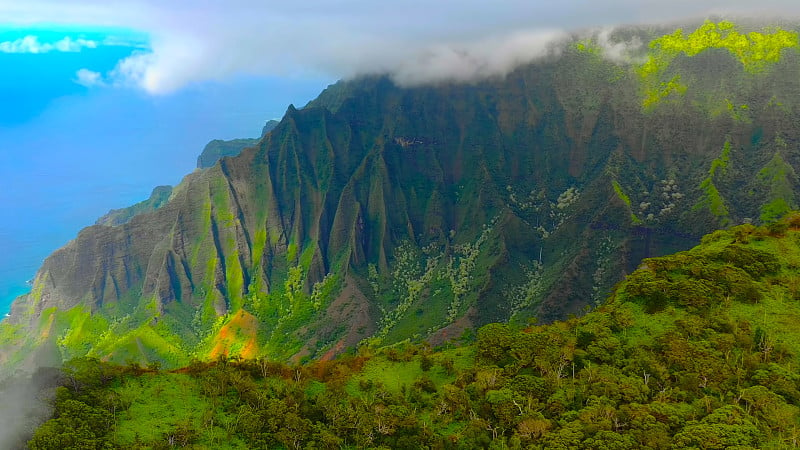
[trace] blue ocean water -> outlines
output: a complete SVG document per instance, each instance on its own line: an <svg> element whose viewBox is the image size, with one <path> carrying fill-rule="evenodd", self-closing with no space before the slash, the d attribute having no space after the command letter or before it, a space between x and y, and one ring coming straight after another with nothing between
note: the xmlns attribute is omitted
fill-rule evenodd
<svg viewBox="0 0 800 450"><path fill-rule="evenodd" d="M3 317L7 314L13 301L19 296L27 293L30 291L30 287L26 283L20 284L15 280L4 280L0 279L0 284L3 284L3 289L0 293L0 305L2 305L1 313Z"/></svg>
<svg viewBox="0 0 800 450"><path fill-rule="evenodd" d="M29 290L26 282L34 277L46 257L76 237L79 231L113 208L123 208L148 198L153 187L166 184L177 185L182 177L194 170L197 157L209 140L258 136L267 118L281 117L289 103L302 105L315 96L331 80L309 80L244 78L225 83L200 84L163 97L152 98L137 91L110 87L54 97L42 111L25 115L26 119L10 120L17 117L7 111L6 105L27 105L28 99L13 90L2 90L4 75L0 73L0 139L0 293L0 318L4 317L15 298ZM73 70L65 75L68 81L74 78Z"/></svg>
<svg viewBox="0 0 800 450"><path fill-rule="evenodd" d="M43 259L58 246L53 242L25 242L4 234L0 238L0 319L9 311L11 304L18 296L28 293L30 289L28 281L33 279Z"/></svg>

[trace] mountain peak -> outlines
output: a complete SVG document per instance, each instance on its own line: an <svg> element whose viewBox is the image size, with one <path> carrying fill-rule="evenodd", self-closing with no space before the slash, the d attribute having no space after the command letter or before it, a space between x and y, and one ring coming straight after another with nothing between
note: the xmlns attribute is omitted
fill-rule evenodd
<svg viewBox="0 0 800 450"><path fill-rule="evenodd" d="M664 59L652 79L641 74L642 63L605 57L590 46L570 43L559 56L522 66L506 77L473 83L402 88L385 77L371 77L334 84L305 108L287 107L288 126L279 126L254 145L186 178L172 193L167 205L116 227L90 227L44 262L31 293L16 302L11 319L0 326L4 344L0 359L22 361L29 349L47 344L63 358L88 354L112 360L162 361L171 366L215 354L253 354L284 360L318 357L359 344L385 345L411 338L439 340L495 320L521 324L534 317L543 322L558 320L603 300L614 284L646 258L690 248L702 234L729 224L773 219L794 205L800 155L790 149L800 138L797 122L800 106L800 59L795 46L781 47L779 58L755 73L741 64L735 52L716 47L690 55L681 50ZM658 89L657 101L647 103L653 87Z"/></svg>

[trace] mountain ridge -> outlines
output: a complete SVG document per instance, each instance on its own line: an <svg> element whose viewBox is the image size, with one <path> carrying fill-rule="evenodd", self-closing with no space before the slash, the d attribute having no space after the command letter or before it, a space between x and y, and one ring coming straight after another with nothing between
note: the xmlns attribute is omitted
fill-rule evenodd
<svg viewBox="0 0 800 450"><path fill-rule="evenodd" d="M0 355L5 365L24 364L25 352L47 342L64 358L86 354L119 361L128 358L179 365L191 357L252 352L278 359L317 357L363 342L378 345L410 339L453 337L465 328L499 320L524 321L533 316L548 322L601 300L610 287L646 257L688 248L704 233L727 223L773 218L794 205L793 191L800 154L793 146L800 138L792 124L798 115L798 62L795 45L778 51L783 56L756 73L742 69L728 50L712 49L691 55L679 50L649 79L643 80L637 65L617 63L583 42L569 44L563 53L522 67L503 79L470 84L398 88L387 77L372 77L336 84L302 110L290 106L280 124L254 147L184 179L164 206L113 229L90 227L47 260L37 275L32 293L14 304L10 318L0 324L0 340L11 343ZM701 36L732 32L726 24L698 30ZM667 87L650 102L652 85ZM710 73L720 60L729 71ZM14 337L22 330L33 330L34 337Z"/></svg>
<svg viewBox="0 0 800 450"><path fill-rule="evenodd" d="M98 219L94 224L98 225L117 226L130 221L133 216L158 209L168 201L172 193L172 186L165 185L155 187L148 199L125 208L113 209L103 216Z"/></svg>
<svg viewBox="0 0 800 450"><path fill-rule="evenodd" d="M205 169L211 167L220 159L227 156L236 156L245 148L257 145L260 140L277 126L280 121L271 119L267 121L263 127L259 138L244 138L229 140L214 139L207 144L197 159L197 169Z"/></svg>
<svg viewBox="0 0 800 450"><path fill-rule="evenodd" d="M85 357L66 362L53 417L35 432L29 444L32 449L83 444L121 447L171 445L236 448L273 447L355 447L558 448L668 449L673 448L791 448L800 411L800 376L797 372L800 312L800 211L765 226L742 225L708 234L693 249L662 257L645 259L601 304L565 321L525 326L491 323L458 341L437 347L406 341L379 348L365 346L336 358L289 365L262 358L217 357L174 370L162 370L158 364L120 366Z"/></svg>

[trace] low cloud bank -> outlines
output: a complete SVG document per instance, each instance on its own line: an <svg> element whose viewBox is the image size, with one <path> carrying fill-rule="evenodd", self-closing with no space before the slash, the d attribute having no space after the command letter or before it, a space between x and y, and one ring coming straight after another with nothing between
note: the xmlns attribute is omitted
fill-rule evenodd
<svg viewBox="0 0 800 450"><path fill-rule="evenodd" d="M257 0L202 1L123 0L111 3L100 0L61 1L57 0L33 0L0 4L0 22L22 25L41 23L120 27L142 31L150 36L149 48L121 61L117 68L98 77L90 66L75 79L86 84L134 85L153 94L169 93L191 84L243 75L297 77L310 76L349 77L361 74L391 73L401 85L453 80L464 81L506 73L517 66L548 53L548 43L574 29L605 28L623 24L661 23L720 14L787 18L800 15L800 3L793 0L763 0L757 3L741 0L676 0L667 3L650 0L612 0L600 2L565 0L559 2L444 0L432 3L419 0L378 2L363 0L326 1L312 0L278 5Z"/></svg>
<svg viewBox="0 0 800 450"><path fill-rule="evenodd" d="M26 448L25 444L32 436L36 428L47 420L53 411L51 406L60 375L60 370L49 368L42 368L29 375L21 375L17 377L3 380L0 384L0 448L5 449Z"/></svg>
<svg viewBox="0 0 800 450"><path fill-rule="evenodd" d="M95 41L78 38L74 39L67 37L54 42L40 42L37 36L33 35L29 35L15 40L0 42L0 53L28 53L32 54L47 53L55 51L58 52L78 52L85 48L96 48L99 44Z"/></svg>

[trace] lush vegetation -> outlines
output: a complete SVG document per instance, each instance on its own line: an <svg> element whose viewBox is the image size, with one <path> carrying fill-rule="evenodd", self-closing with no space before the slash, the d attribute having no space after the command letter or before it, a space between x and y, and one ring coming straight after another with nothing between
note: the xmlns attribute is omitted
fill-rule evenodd
<svg viewBox="0 0 800 450"><path fill-rule="evenodd" d="M798 47L798 33L776 27L747 33L739 32L736 25L729 21L713 22L707 21L702 26L687 34L680 28L668 35L663 36L650 42L650 50L647 61L638 69L646 90L643 106L650 107L674 93L682 94L686 92L687 86L681 82L681 74L668 73L670 66L678 56L692 57L704 52L716 49L727 50L741 65L747 72L756 73L764 71L767 67L780 61L784 50ZM728 102L729 108L734 109L733 103Z"/></svg>
<svg viewBox="0 0 800 450"><path fill-rule="evenodd" d="M707 177L700 183L700 188L704 194L701 201L693 208L698 209L706 209L714 216L719 218L720 226L728 226L730 222L728 217L729 213L724 201L714 183L715 177L718 171L722 173L726 172L728 168L730 157L730 143L726 142L720 156L712 161ZM787 212L783 210L783 215Z"/></svg>
<svg viewBox="0 0 800 450"><path fill-rule="evenodd" d="M117 366L82 357L67 364L62 388L58 388L54 418L40 428L28 445L33 449L70 448L538 448L653 449L682 448L784 448L796 446L800 433L800 274L800 215L793 215L765 227L745 225L709 234L696 249L646 261L618 287L608 301L589 313L561 322L538 326L487 325L456 347L431 348L406 342L376 350L368 346L334 360L291 366L262 359L219 358L211 362L195 362L181 370L161 371L159 367Z"/></svg>
<svg viewBox="0 0 800 450"><path fill-rule="evenodd" d="M335 84L304 109L289 108L281 124L250 149L190 175L157 205L119 225L91 227L45 261L31 293L15 303L11 316L0 322L0 373L85 356L119 364L161 364L166 370L223 357L299 362L328 357L358 346L380 347L404 341L441 343L493 321L524 327L532 317L548 323L602 302L615 283L647 257L687 249L712 229L740 223L771 224L798 205L795 196L800 155L794 148L800 140L800 65L794 31L766 27L750 33L723 21L658 37L653 30L623 28L566 46L558 57L540 59L501 78L469 84L400 88L385 77L372 77ZM642 109L642 93L653 87L675 92Z"/></svg>

